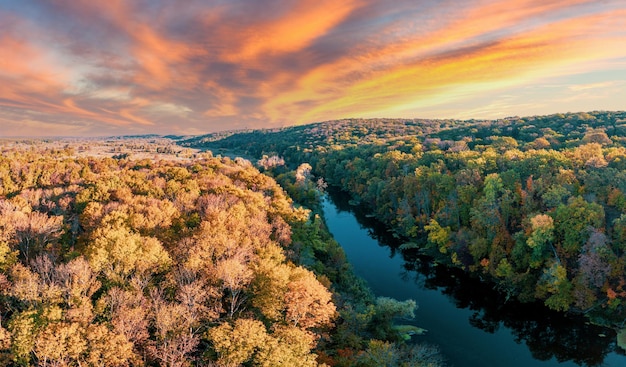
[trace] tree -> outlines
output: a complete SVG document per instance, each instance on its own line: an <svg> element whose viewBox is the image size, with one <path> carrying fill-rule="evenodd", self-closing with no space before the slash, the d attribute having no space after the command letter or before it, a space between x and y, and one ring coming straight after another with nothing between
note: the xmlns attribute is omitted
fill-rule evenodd
<svg viewBox="0 0 626 367"><path fill-rule="evenodd" d="M331 302L332 295L316 278L312 272L301 267L296 267L292 271L285 296L286 312L285 317L287 322L294 326L298 326L304 329L329 325L336 316L336 310L335 305Z"/></svg>
<svg viewBox="0 0 626 367"><path fill-rule="evenodd" d="M495 204L495 202L500 193L503 188L503 183L501 179L497 173L493 173L485 176L484 187L483 191L485 198L486 202L491 205Z"/></svg>
<svg viewBox="0 0 626 367"><path fill-rule="evenodd" d="M572 157L579 167L584 167L582 166L591 167L602 167L607 165L602 150L601 144L594 142L582 145L581 145L575 149L572 153Z"/></svg>
<svg viewBox="0 0 626 367"><path fill-rule="evenodd" d="M31 354L35 346L36 337L39 327L38 323L39 319L36 311L32 310L14 314L8 324L8 329L11 334L11 353L14 362L27 366L31 359Z"/></svg>
<svg viewBox="0 0 626 367"><path fill-rule="evenodd" d="M613 143L606 133L603 129L600 129L596 130L591 130L586 133L582 140L585 144L591 143L595 143L603 145L611 144Z"/></svg>
<svg viewBox="0 0 626 367"><path fill-rule="evenodd" d="M119 222L115 224L97 228L91 236L92 240L86 250L86 255L92 268L97 272L103 271L110 279L125 279L135 273L151 273L163 270L170 265L172 260L169 255L163 248L159 240L153 237L145 237L130 230Z"/></svg>
<svg viewBox="0 0 626 367"><path fill-rule="evenodd" d="M218 262L216 266L216 276L221 282L223 290L224 289L228 292L229 302L229 308L228 315L231 319L236 311L237 312L244 301L245 301L244 292L251 281L253 277L253 273L249 266L241 256L224 259Z"/></svg>
<svg viewBox="0 0 626 367"><path fill-rule="evenodd" d="M59 264L55 272L55 281L62 287L64 302L72 307L83 300L91 298L95 292L100 289L101 283L98 279L87 261L82 256L72 260L65 264Z"/></svg>
<svg viewBox="0 0 626 367"><path fill-rule="evenodd" d="M582 246L587 240L589 233L588 228L602 228L604 223L605 216L603 207L599 204L586 202L581 196L575 198L571 198L567 205L561 205L556 209L555 216L555 231L556 243L559 247L561 253L568 258L578 255Z"/></svg>
<svg viewBox="0 0 626 367"><path fill-rule="evenodd" d="M532 249L532 253L530 265L532 268L536 268L540 267L549 249L553 249L552 244L554 237L554 223L553 218L545 214L538 214L531 218L531 233L526 242L528 246Z"/></svg>
<svg viewBox="0 0 626 367"><path fill-rule="evenodd" d="M285 160L281 157L274 155L268 157L267 155L263 155L263 157L259 160L258 160L257 164L265 170L268 170L277 167L286 165L285 164Z"/></svg>
<svg viewBox="0 0 626 367"><path fill-rule="evenodd" d="M364 366L369 366L373 367L378 366L386 366L390 367L395 366L399 366L400 360L400 352L395 344L388 342L373 339L369 341L367 350L365 352L359 359Z"/></svg>
<svg viewBox="0 0 626 367"><path fill-rule="evenodd" d="M211 342L218 356L218 363L225 367L233 367L238 366L253 359L253 355L266 343L268 336L264 325L258 320L244 318L240 318L232 322L225 322L218 326L210 329L207 334L208 338Z"/></svg>
<svg viewBox="0 0 626 367"><path fill-rule="evenodd" d="M160 365L171 367L180 367L187 365L187 356L195 350L199 342L197 331L198 326L193 318L189 317L184 306L176 302L170 302L164 299L161 290L152 289L150 292L151 310L151 319L154 330L155 340L150 343L148 350L154 359L158 361Z"/></svg>
<svg viewBox="0 0 626 367"><path fill-rule="evenodd" d="M16 263L9 271L9 278L11 281L11 288L6 292L10 295L14 297L29 307L33 308L41 303L45 301L59 301L61 290L53 284L47 283L43 280L40 275L20 263Z"/></svg>
<svg viewBox="0 0 626 367"><path fill-rule="evenodd" d="M552 185L542 196L545 206L550 209L555 208L564 203L564 199L569 195L569 191L564 187L560 185Z"/></svg>
<svg viewBox="0 0 626 367"><path fill-rule="evenodd" d="M307 367L317 367L316 355L311 353L311 349L315 346L315 339L314 334L293 326L277 326L272 334L265 340L257 354L255 360L255 364L261 367L290 367L294 366Z"/></svg>
<svg viewBox="0 0 626 367"><path fill-rule="evenodd" d="M451 231L450 227L441 227L435 219L431 219L428 225L427 224L424 228L428 234L428 242L434 245L438 248L440 253L444 254L448 252L448 250L451 245L450 235Z"/></svg>
<svg viewBox="0 0 626 367"><path fill-rule="evenodd" d="M149 336L148 329L148 321L149 303L142 293L143 289L138 289L124 290L118 287L114 287L109 290L104 298L105 305L107 306L109 313L107 316L111 319L111 324L116 335L122 335L128 340L132 342L136 345L141 345L145 343Z"/></svg>
<svg viewBox="0 0 626 367"><path fill-rule="evenodd" d="M2 326L1 321L2 321L0 318L0 365L9 365L11 362L11 357L12 357L10 352L11 348L11 333Z"/></svg>
<svg viewBox="0 0 626 367"><path fill-rule="evenodd" d="M387 297L377 297L375 304L374 313L369 323L369 327L377 339L396 340L399 338L398 331L393 328L393 320L396 318L402 318L411 319L415 317L415 311L417 306L415 301L410 299L403 301L399 301L395 299Z"/></svg>
<svg viewBox="0 0 626 367"><path fill-rule="evenodd" d="M310 164L306 163L302 163L296 170L296 183L303 185L305 184L311 173L312 168Z"/></svg>
<svg viewBox="0 0 626 367"><path fill-rule="evenodd" d="M31 259L40 252L45 249L46 245L60 236L62 227L63 220L63 216L48 216L47 214L36 211L32 211L27 208L21 210L10 204L6 203L0 207L0 214L5 222L5 231L9 230L9 234L13 237L16 242L22 259Z"/></svg>
<svg viewBox="0 0 626 367"><path fill-rule="evenodd" d="M192 324L217 320L222 310L221 300L222 296L219 288L207 284L205 279L201 278L197 272L184 268L180 268L175 272L176 294L176 301L186 308L187 317Z"/></svg>
<svg viewBox="0 0 626 367"><path fill-rule="evenodd" d="M116 333L112 331L104 324L93 324L88 326L85 335L88 348L85 360L89 366L98 367L105 367L110 366L115 367L122 366L126 366L139 359L133 351L133 343L128 340L125 335Z"/></svg>
<svg viewBox="0 0 626 367"><path fill-rule="evenodd" d="M3 272L16 262L17 258L17 251L12 251L7 240L3 239L0 234L0 272Z"/></svg>
<svg viewBox="0 0 626 367"><path fill-rule="evenodd" d="M252 265L254 273L254 278L251 284L251 289L252 293L251 304L259 310L263 316L272 321L276 321L283 317L283 313L285 308L285 296L291 272L291 267L285 263L285 257L281 248L273 244L261 250L256 261Z"/></svg>
<svg viewBox="0 0 626 367"><path fill-rule="evenodd" d="M601 288L607 279L607 277L611 272L611 260L615 260L615 256L607 243L608 241L605 234L593 228L588 240L583 247L582 251L578 258L578 268L583 280L588 284L596 288Z"/></svg>
<svg viewBox="0 0 626 367"><path fill-rule="evenodd" d="M34 347L34 352L41 366L66 366L80 363L81 355L87 351L87 343L85 339L85 330L77 323L56 322L47 324L40 332L37 336Z"/></svg>
<svg viewBox="0 0 626 367"><path fill-rule="evenodd" d="M554 310L563 311L567 311L573 301L572 293L572 285L567 277L567 271L565 267L554 260L553 262L544 268L544 272L537 285L537 296L541 298L547 297L545 300L545 305Z"/></svg>
<svg viewBox="0 0 626 367"><path fill-rule="evenodd" d="M626 253L626 214L621 214L620 217L613 220L613 239L614 237L613 246L614 249L617 254Z"/></svg>

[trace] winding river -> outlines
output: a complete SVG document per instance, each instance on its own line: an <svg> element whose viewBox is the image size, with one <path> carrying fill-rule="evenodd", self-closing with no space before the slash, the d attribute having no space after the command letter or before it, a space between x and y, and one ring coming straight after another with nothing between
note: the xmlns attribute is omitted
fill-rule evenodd
<svg viewBox="0 0 626 367"><path fill-rule="evenodd" d="M450 365L458 367L499 366L515 367L542 366L593 366L626 367L626 355L615 345L615 333L611 330L587 324L584 319L568 318L558 313L551 312L539 304L520 304L512 301L506 302L490 286L468 277L463 273L433 265L425 259L417 257L405 258L396 249L398 244L381 225L356 208L349 205L345 194L331 191L323 204L324 215L330 231L343 248L357 275L365 279L377 296L393 297L400 300L415 299L419 306L413 323L428 330L427 334L413 337L414 341L437 345Z"/></svg>

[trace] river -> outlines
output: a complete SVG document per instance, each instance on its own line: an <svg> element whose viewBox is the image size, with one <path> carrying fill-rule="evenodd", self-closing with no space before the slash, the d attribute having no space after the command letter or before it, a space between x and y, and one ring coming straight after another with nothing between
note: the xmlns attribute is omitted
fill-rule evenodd
<svg viewBox="0 0 626 367"><path fill-rule="evenodd" d="M611 330L588 324L584 319L567 317L555 312L551 312L539 304L522 304L512 301L507 302L487 284L471 278L460 272L433 265L426 259L415 256L405 259L399 250L394 250L398 245L380 224L349 204L345 195L331 191L323 203L324 214L328 228L343 248L357 275L365 279L377 296L393 297L399 300L414 299L418 304L415 319L412 323L428 330L427 334L413 337L413 341L437 345L451 366L462 367L504 366L511 367L546 366L593 366L626 367L626 355L615 345L615 333Z"/></svg>

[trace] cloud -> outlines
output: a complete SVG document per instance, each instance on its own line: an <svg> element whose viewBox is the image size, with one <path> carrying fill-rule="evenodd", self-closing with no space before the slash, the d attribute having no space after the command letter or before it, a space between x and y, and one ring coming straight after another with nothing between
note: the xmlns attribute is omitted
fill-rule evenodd
<svg viewBox="0 0 626 367"><path fill-rule="evenodd" d="M603 82L591 83L573 85L568 87L570 90L575 92L588 90L593 89L603 89L614 86L617 84L615 81L607 81Z"/></svg>
<svg viewBox="0 0 626 367"><path fill-rule="evenodd" d="M315 118L328 119L333 116L346 117L362 106L361 111L371 115L377 112L383 113L397 109L406 110L408 105L426 107L430 104L438 104L450 95L458 97L457 89L469 89L476 93L518 84L522 85L564 73L576 73L572 66L585 65L594 60L610 59L625 56L624 49L618 45L623 44L625 24L624 10L611 11L579 16L540 24L523 32L508 34L493 40L472 39L472 34L467 34L465 25L475 20L459 20L460 27L456 30L452 27L445 32L458 32L455 41L469 46L441 49L439 40L431 42L427 39L414 49L412 43L402 43L389 46L385 52L374 52L345 58L313 70L301 79L300 95L291 91L269 101L269 107L276 116L307 94L317 95L319 104L315 108L295 113L305 121ZM390 63L389 49L395 50L391 55L396 55L399 59ZM535 16L537 12L528 12L529 16ZM381 68L367 68L373 64ZM411 54L422 54L412 58ZM408 47L405 52L401 45Z"/></svg>
<svg viewBox="0 0 626 367"><path fill-rule="evenodd" d="M626 65L613 61L626 59L623 41L626 37L626 5L620 0L593 1L581 0L473 0L462 2L447 0L399 0L392 3L376 0L332 1L328 0L208 1L191 0L184 3L142 0L115 0L109 1L67 0L24 2L7 0L8 7L0 6L0 116L25 117L52 130L56 123L71 121L78 134L99 134L104 131L160 132L209 131L241 127L268 127L354 116L398 116L426 111L471 111L493 115L502 107L504 114L522 114L530 102L526 93L502 105L473 98L476 93L492 93L529 85L539 85L554 76L573 76L611 66L623 71ZM593 80L582 83L563 82L559 90L578 93L609 86ZM549 108L558 108L557 104L544 103ZM612 86L623 91L624 83Z"/></svg>
<svg viewBox="0 0 626 367"><path fill-rule="evenodd" d="M240 31L231 29L235 35L235 45L221 56L227 61L242 62L257 60L263 54L281 54L301 51L317 39L326 34L345 19L360 4L355 0L336 1L332 0L305 0L288 4L287 10L280 13L277 17L256 22Z"/></svg>

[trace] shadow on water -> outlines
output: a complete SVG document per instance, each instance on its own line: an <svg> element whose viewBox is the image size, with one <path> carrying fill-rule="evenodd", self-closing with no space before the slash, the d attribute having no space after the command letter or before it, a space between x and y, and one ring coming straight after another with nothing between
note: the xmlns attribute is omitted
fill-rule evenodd
<svg viewBox="0 0 626 367"><path fill-rule="evenodd" d="M503 295L495 290L493 284L468 275L459 269L451 269L433 264L430 258L397 249L401 241L393 237L384 225L368 215L364 208L351 205L347 194L334 190L329 190L329 196L338 212L347 212L353 215L361 228L367 231L370 237L378 242L378 246L389 247L390 258L401 255L403 260L401 277L405 281L413 282L423 289L439 292L447 297L457 310L468 310L468 324L459 324L454 327L461 328L476 328L490 334L506 335L519 345L524 343L535 361L573 362L578 365L593 366L623 366L626 361L623 351L615 345L615 331L590 324L583 317L569 316L548 310L542 303L521 303L511 300L506 301ZM382 289L377 289L376 285L370 284L375 294L381 294ZM617 364L606 361L610 354L612 360L618 360ZM434 318L449 315L427 315ZM435 340L439 344L443 344L447 341Z"/></svg>

